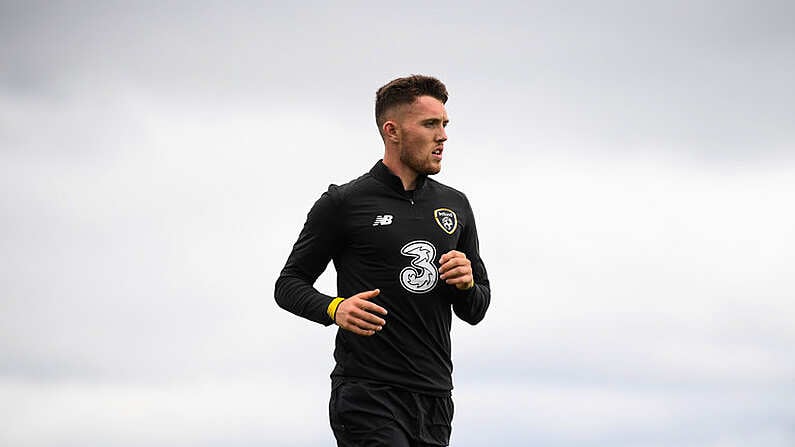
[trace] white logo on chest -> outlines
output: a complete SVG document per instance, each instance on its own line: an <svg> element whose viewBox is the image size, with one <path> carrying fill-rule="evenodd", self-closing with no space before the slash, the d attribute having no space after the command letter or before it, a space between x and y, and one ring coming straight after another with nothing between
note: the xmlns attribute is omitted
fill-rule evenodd
<svg viewBox="0 0 795 447"><path fill-rule="evenodd" d="M408 256L413 258L408 266L402 269L400 273L400 281L402 286L407 290L413 293L424 293L429 291L434 288L438 280L438 271L434 264L436 253L435 247L429 242L421 240L417 240L408 243L402 247L401 254Z"/></svg>
<svg viewBox="0 0 795 447"><path fill-rule="evenodd" d="M377 215L372 225L373 226L383 226L392 224L393 216L389 214L384 214L386 215Z"/></svg>

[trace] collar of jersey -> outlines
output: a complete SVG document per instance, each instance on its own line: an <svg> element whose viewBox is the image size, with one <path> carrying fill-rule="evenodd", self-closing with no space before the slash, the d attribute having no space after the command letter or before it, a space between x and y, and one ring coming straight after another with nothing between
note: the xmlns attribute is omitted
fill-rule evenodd
<svg viewBox="0 0 795 447"><path fill-rule="evenodd" d="M400 178L392 173L389 169L383 162L383 160L379 160L370 171L371 175L386 185L391 189L400 194L407 197L412 195L416 198L418 192L422 190L425 184L427 175L422 174L417 177L415 190L413 192L404 190L402 182Z"/></svg>

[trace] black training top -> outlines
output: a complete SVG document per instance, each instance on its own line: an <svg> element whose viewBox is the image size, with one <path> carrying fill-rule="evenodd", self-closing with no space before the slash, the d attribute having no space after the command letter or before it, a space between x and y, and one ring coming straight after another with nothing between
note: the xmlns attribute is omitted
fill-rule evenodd
<svg viewBox="0 0 795 447"><path fill-rule="evenodd" d="M451 307L457 316L473 325L482 320L490 303L490 290L486 269L480 257L474 217L467 198L461 193L425 176L419 176L415 191L404 191L401 181L380 160L369 172L342 186L331 185L310 210L305 225L276 283L275 296L278 305L291 312L327 326L333 323L326 311L333 297L318 292L313 285L332 259L337 271L338 296L343 297L378 288L381 294L371 300L388 311L383 329L372 336L361 336L341 329L337 332L335 354L336 366L331 374L334 380L356 379L388 384L413 391L444 394L452 389L451 330ZM462 292L439 278L439 257L453 249L463 252L472 263L475 287Z"/></svg>

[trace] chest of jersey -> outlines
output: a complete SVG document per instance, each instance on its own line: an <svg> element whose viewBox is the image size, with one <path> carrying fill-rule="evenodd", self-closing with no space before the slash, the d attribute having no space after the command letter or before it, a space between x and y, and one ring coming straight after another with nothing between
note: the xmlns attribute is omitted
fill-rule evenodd
<svg viewBox="0 0 795 447"><path fill-rule="evenodd" d="M383 283L399 283L405 291L415 294L427 293L434 289L439 281L438 276L439 259L445 253L457 247L463 224L460 220L460 205L454 201L439 199L421 199L411 200L406 198L391 196L361 202L351 209L344 223L347 255L357 259L369 273Z"/></svg>

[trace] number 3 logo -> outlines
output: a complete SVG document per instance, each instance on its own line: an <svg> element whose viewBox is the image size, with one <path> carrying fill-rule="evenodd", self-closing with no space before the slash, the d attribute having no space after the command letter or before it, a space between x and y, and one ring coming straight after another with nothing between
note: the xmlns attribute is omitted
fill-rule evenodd
<svg viewBox="0 0 795 447"><path fill-rule="evenodd" d="M438 271L435 267L434 262L436 255L436 249L431 243L421 240L417 240L408 243L402 247L401 254L408 256L413 258L409 266L402 269L400 273L400 281L402 286L407 290L413 293L425 293L433 289L438 280Z"/></svg>

